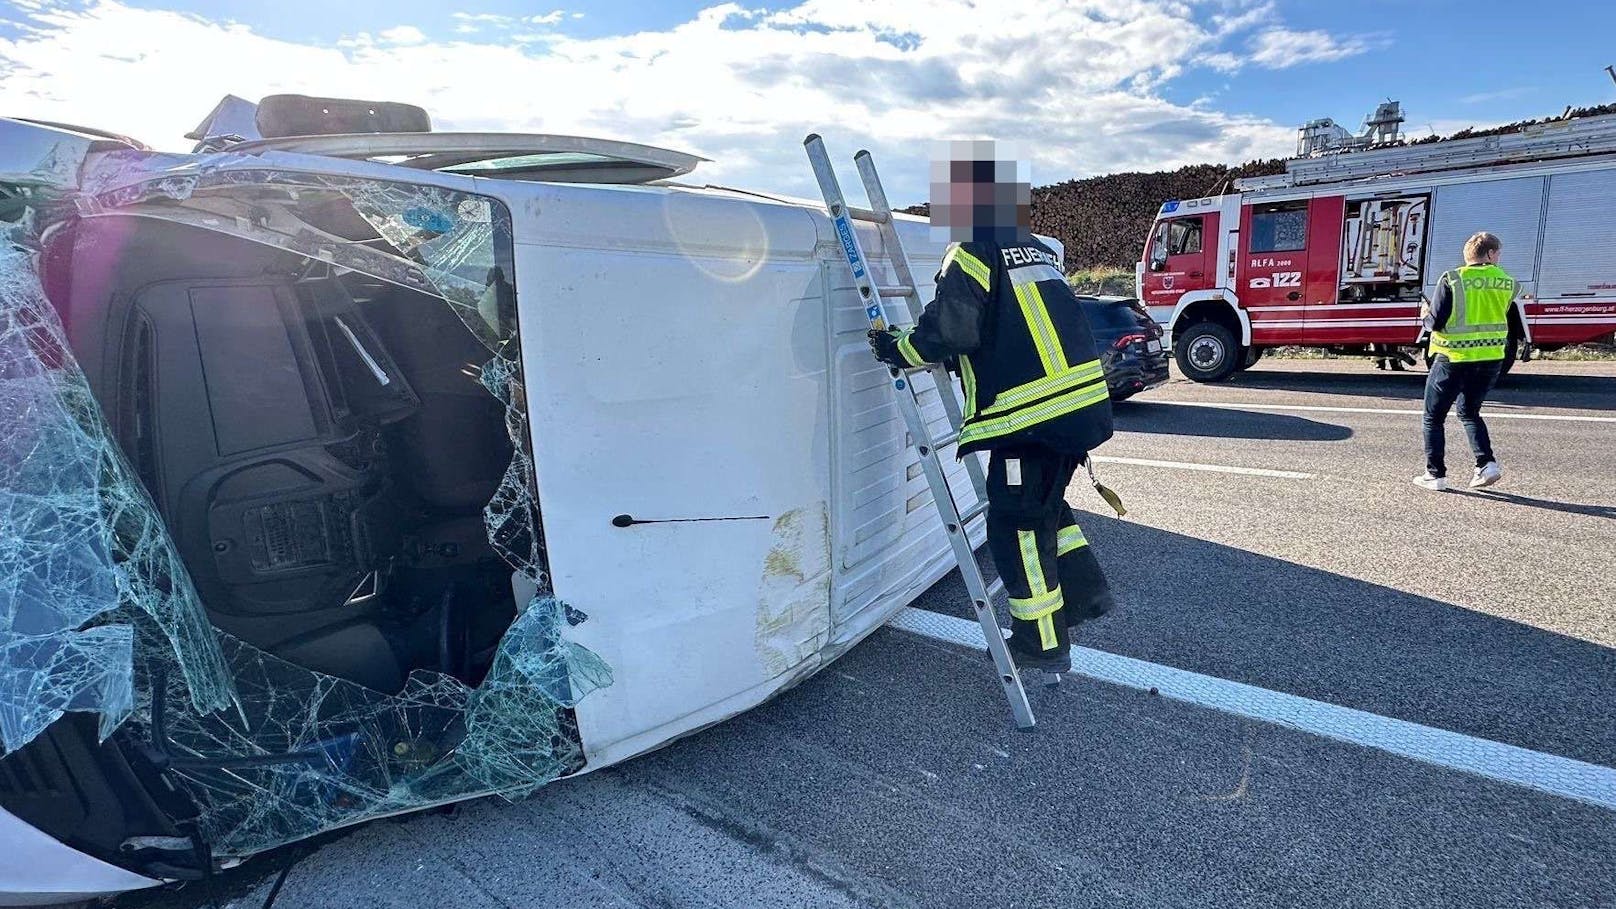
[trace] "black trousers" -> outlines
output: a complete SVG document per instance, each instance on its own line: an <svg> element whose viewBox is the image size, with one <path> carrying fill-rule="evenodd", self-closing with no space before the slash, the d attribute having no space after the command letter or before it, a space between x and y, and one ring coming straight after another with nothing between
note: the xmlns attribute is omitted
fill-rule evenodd
<svg viewBox="0 0 1616 909"><path fill-rule="evenodd" d="M992 450L987 477L987 544L1010 598L1013 643L1022 652L1066 654L1070 645L1070 627L1108 612L1113 604L1107 581L1064 495L1082 459L1038 446Z"/></svg>
<svg viewBox="0 0 1616 909"><path fill-rule="evenodd" d="M1495 460L1487 427L1480 417L1481 406L1500 374L1502 361L1453 363L1444 355L1437 355L1432 360L1425 387L1423 427L1428 473L1435 477L1446 477L1444 423L1448 412L1457 401L1459 421L1466 431L1477 468Z"/></svg>

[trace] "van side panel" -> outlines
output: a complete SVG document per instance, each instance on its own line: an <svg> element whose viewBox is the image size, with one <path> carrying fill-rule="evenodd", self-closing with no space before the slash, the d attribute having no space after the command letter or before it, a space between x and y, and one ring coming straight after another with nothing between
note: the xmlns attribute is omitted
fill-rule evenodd
<svg viewBox="0 0 1616 909"><path fill-rule="evenodd" d="M817 667L830 635L829 413L823 292L810 214L798 208L652 190L626 191L550 185L532 188L535 198L511 206L518 214L516 265L525 370L540 504L555 594L588 618L569 630L570 638L598 653L612 667L613 683L582 701L576 715L591 767L603 766L744 710ZM614 526L619 514L647 523Z"/></svg>
<svg viewBox="0 0 1616 909"><path fill-rule="evenodd" d="M817 671L878 626L952 568L948 543L905 433L886 372L870 358L862 309L829 220L818 210L709 191L535 184L508 201L516 219L516 266L525 376L545 540L555 595L587 618L566 633L610 664L614 680L579 703L576 715L590 770L608 765L744 711ZM923 222L901 223L925 299L943 249ZM883 283L893 283L877 235L860 237ZM946 421L936 389L923 389L927 414L939 428ZM972 498L963 465L955 465L956 487Z"/></svg>
<svg viewBox="0 0 1616 909"><path fill-rule="evenodd" d="M835 606L838 641L854 641L885 619L893 602L908 603L951 567L950 548L914 447L910 444L889 371L871 356L866 336L870 324L839 248L831 248L826 266L829 295L828 319L834 394L833 461L837 568ZM929 301L935 291L933 278L947 245L931 239L928 225L900 220L905 247L922 301ZM949 430L939 392L958 395L956 384L938 390L930 375L912 376L931 433L941 435ZM878 232L861 222L859 238L878 285L898 283ZM976 501L964 463L955 459L953 445L940 451L961 508ZM888 303L902 313L900 299Z"/></svg>

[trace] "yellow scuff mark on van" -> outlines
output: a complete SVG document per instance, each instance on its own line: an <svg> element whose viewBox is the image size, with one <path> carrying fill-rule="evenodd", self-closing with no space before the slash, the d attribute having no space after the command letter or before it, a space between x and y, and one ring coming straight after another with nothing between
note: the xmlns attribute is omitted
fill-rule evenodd
<svg viewBox="0 0 1616 909"><path fill-rule="evenodd" d="M813 657L827 644L830 628L831 556L827 505L823 501L782 513L773 523L771 548L765 556L760 586L755 641L760 662L773 674L781 674Z"/></svg>
<svg viewBox="0 0 1616 909"><path fill-rule="evenodd" d="M765 559L765 576L795 577L799 581L805 580L797 557L794 553L777 548L772 549ZM776 524L777 533L780 525Z"/></svg>

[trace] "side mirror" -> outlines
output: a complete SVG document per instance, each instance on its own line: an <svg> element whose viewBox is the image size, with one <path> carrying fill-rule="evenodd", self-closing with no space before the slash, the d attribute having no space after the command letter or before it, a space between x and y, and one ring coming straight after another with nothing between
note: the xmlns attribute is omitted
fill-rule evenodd
<svg viewBox="0 0 1616 909"><path fill-rule="evenodd" d="M1150 271L1157 272L1164 270L1166 266L1166 261L1165 257L1156 257L1151 259L1149 265Z"/></svg>

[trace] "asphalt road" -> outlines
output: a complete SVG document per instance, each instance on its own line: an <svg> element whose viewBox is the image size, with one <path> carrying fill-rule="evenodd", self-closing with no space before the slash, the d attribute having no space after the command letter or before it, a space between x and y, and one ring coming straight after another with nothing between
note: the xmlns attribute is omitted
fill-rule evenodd
<svg viewBox="0 0 1616 909"><path fill-rule="evenodd" d="M626 765L553 785L517 805L487 799L444 812L373 824L332 839L291 868L277 907L775 906L1616 906L1616 811L1083 677L1033 695L1040 731L1017 734L978 652L886 628L824 672L768 705ZM1616 402L1616 364L1530 364L1497 393L1491 412L1558 419L1494 419L1491 429L1506 477L1495 493L1426 493L1408 482L1421 468L1418 403L1423 375L1376 373L1364 361L1267 361L1228 385L1175 382L1118 409L1119 435L1101 451L1105 457L1305 474L1303 479L1118 462L1101 468L1131 509L1120 521L1082 484L1068 493L1122 601L1119 610L1080 635L1087 647L1608 767L1616 762L1616 421ZM265 856L224 877L216 894L197 888L120 900L129 906L261 905L279 867L306 849ZM958 576L942 580L916 606L959 615ZM1452 475L1469 463L1456 424L1448 439Z"/></svg>

